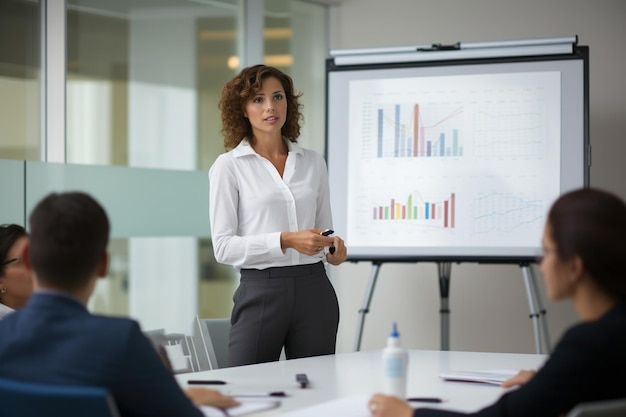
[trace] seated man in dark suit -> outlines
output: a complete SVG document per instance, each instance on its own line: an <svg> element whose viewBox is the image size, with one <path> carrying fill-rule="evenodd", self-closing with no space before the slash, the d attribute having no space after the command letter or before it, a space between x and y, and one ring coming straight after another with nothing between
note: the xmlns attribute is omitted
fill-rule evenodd
<svg viewBox="0 0 626 417"><path fill-rule="evenodd" d="M183 392L172 375L166 368L148 339L142 333L137 323L129 319L92 315L87 311L86 306L98 279L107 276L109 221L103 208L91 197L83 193L49 194L36 206L30 216L30 240L22 256L25 265L34 270L36 290L26 306L0 321L0 377L11 379L45 383L104 387L113 395L122 416L203 416L202 412L195 406L203 404L226 408L237 404L233 399L204 388L191 388Z"/></svg>

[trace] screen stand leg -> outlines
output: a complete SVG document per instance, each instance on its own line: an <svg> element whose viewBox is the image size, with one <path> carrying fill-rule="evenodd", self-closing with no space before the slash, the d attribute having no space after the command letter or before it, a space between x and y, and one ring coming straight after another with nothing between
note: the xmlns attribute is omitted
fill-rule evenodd
<svg viewBox="0 0 626 417"><path fill-rule="evenodd" d="M449 294L451 270L451 262L438 262L437 264L439 277L440 299L440 308L441 332L441 351L449 351L450 347L449 335L450 335L449 317L450 313L449 306Z"/></svg>
<svg viewBox="0 0 626 417"><path fill-rule="evenodd" d="M551 353L550 339L549 336L547 318L547 312L544 305L539 286L537 280L535 270L530 264L528 267L528 271L535 298L536 303L541 320L541 327L543 331L543 345L545 349L547 354Z"/></svg>
<svg viewBox="0 0 626 417"><path fill-rule="evenodd" d="M545 344L547 353L550 353L549 337L547 323L547 313L543 305L536 278L531 266L527 263L520 264L523 274L527 295L530 311L530 317L533 322L533 328L535 340L536 353L540 354L543 353L541 336L539 327L542 327L545 340L542 342Z"/></svg>
<svg viewBox="0 0 626 417"><path fill-rule="evenodd" d="M382 262L380 261L372 261L372 268L369 279L365 294L363 300L361 308L358 312L359 316L360 316L357 325L357 338L356 336L354 351L360 351L360 349L365 319L365 315L368 313L376 283Z"/></svg>

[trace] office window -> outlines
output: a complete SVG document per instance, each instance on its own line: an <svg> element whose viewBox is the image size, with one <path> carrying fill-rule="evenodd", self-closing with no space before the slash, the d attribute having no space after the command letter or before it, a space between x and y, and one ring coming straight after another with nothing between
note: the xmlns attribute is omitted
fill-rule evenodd
<svg viewBox="0 0 626 417"><path fill-rule="evenodd" d="M125 10L117 10L112 7L103 7L110 3L103 1L99 3L89 2L89 6L81 1L68 1L66 18L67 30L66 52L67 56L66 93L66 162L71 163L110 165L128 165L128 88L129 24Z"/></svg>
<svg viewBox="0 0 626 417"><path fill-rule="evenodd" d="M195 170L208 150L198 144L206 137L216 138L220 131L216 124L217 108L212 103L221 86L232 74L228 67L228 57L237 56L237 28L240 6L238 1L199 2L174 0L155 2L136 1L112 2L105 0L67 0L67 162Z"/></svg>
<svg viewBox="0 0 626 417"><path fill-rule="evenodd" d="M217 105L223 86L236 74L239 69L240 56L239 45L241 41L241 34L239 30L239 14L230 16L208 16L198 20L196 32L197 46L197 57L196 68L198 91L198 128L197 159L198 169L207 171L218 155L224 152L223 139L220 133L221 119Z"/></svg>
<svg viewBox="0 0 626 417"><path fill-rule="evenodd" d="M264 63L278 68L290 75L294 79L295 88L303 93L300 100L303 105L304 122L298 142L303 146L324 154L325 115L325 62L328 46L326 16L327 8L318 4L297 0L265 0Z"/></svg>
<svg viewBox="0 0 626 417"><path fill-rule="evenodd" d="M232 295L236 286L234 270L230 266L218 264L214 258L210 239L199 239L191 237L136 237L111 239L109 246L110 262L107 279L99 280L89 305L90 310L97 313L120 316L129 316L139 321L144 330L165 329L171 333L188 333L193 319L197 313L201 318L229 317L232 307Z"/></svg>
<svg viewBox="0 0 626 417"><path fill-rule="evenodd" d="M40 14L38 1L16 0L1 0L0 6L0 159L40 160L39 126L40 122L40 83L39 79L40 69Z"/></svg>
<svg viewBox="0 0 626 417"><path fill-rule="evenodd" d="M223 85L238 72L245 47L242 24L244 5L251 0L163 0L147 2L143 0L66 0L66 134L63 152L66 164L62 178L65 184L81 183L88 193L93 184L104 184L103 178L119 174L120 169L130 169L130 176L146 178L142 192L169 194L162 175L180 175L181 171L205 176L217 156L224 152L217 104ZM215 263L208 227L203 223L192 236L170 232L138 235L119 229L110 244L111 264L108 278L99 282L89 307L95 312L137 318L145 329L164 328L169 332L187 332L195 314L205 317L225 317L230 315L233 293L239 277L232 267ZM264 21L265 61L292 75L298 89L304 91L305 125L299 142L323 153L324 82L326 45L325 7L300 1L267 1L264 16L254 16ZM160 216L162 209L145 210L145 219L171 225L188 218L189 210L181 206L179 216ZM107 189L107 205L121 208L126 202L115 186ZM208 183L189 185L189 192L197 196L208 195ZM16 3L30 4L34 13L39 13L39 5L30 1ZM41 170L57 172L57 167L44 163ZM41 192L50 188L49 182L42 181ZM38 119L23 126L39 126ZM39 15L31 19L38 29ZM40 150L33 147L38 160Z"/></svg>
<svg viewBox="0 0 626 417"><path fill-rule="evenodd" d="M217 103L223 85L240 70L242 0L225 0L206 2L175 0L152 2L133 0L118 2L103 0L67 0L67 163L79 163L162 168L207 170L223 149ZM324 110L324 69L327 45L326 30L326 7L315 4L294 0L266 0L264 20L264 62L292 75L298 89L303 92L305 122L301 140L303 144L323 152Z"/></svg>
<svg viewBox="0 0 626 417"><path fill-rule="evenodd" d="M215 140L219 132L215 102L215 93L232 74L228 66L228 58L238 53L237 28L241 5L239 1L217 1L208 3L174 0L154 2L137 1L113 2L106 0L67 0L67 84L66 162L77 164L114 165L163 170L196 170L203 157L211 152L201 148L202 134ZM210 239L182 236L132 237L111 240L111 265L108 279L99 282L90 307L100 313L130 316L139 320L145 329L164 328L169 332L186 332L195 314L221 316L230 314L230 304L219 300L229 300L235 285L232 271L206 264L215 262L212 253L203 253ZM161 190L148 175L145 184L156 192L169 193L164 186ZM201 189L189 191L201 195L208 192L208 184ZM168 218L161 221L176 224L176 219ZM155 216L158 210L145 216Z"/></svg>
<svg viewBox="0 0 626 417"><path fill-rule="evenodd" d="M98 281L89 304L90 312L119 316L131 316L139 321L144 330L166 329L170 332L180 332L187 333L196 314L203 318L229 317L232 307L232 294L236 286L231 267L217 263L214 258L210 239L178 238L164 237L166 238L114 238L110 240L108 248L110 261L107 278ZM179 250L182 246L190 253L197 254L198 263L169 262L168 258L159 258L152 255L154 251ZM180 280L184 275L197 277L197 280ZM145 261L132 263L132 256ZM195 306L193 313L186 308L188 304Z"/></svg>

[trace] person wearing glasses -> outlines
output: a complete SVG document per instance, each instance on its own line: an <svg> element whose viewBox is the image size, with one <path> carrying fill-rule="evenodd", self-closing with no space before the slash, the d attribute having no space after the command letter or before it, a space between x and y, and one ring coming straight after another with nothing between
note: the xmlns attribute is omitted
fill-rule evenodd
<svg viewBox="0 0 626 417"><path fill-rule="evenodd" d="M28 236L26 231L22 226L15 224L0 225L0 258L1 262L0 271L0 319L11 313L16 309L23 307L27 302L33 290L33 284L31 272L25 268L22 262L22 253L28 242Z"/></svg>
<svg viewBox="0 0 626 417"><path fill-rule="evenodd" d="M300 134L301 106L291 78L276 68L257 64L244 69L224 86L219 103L226 153L220 155L209 170L209 179L211 236L217 262L234 266L241 274L240 284L234 295L229 340L229 365L234 366L278 360L283 346L287 359L321 355L334 353L339 319L338 299L326 273L324 261L336 266L347 259L345 243L339 236L330 236L332 224L327 167L321 155L296 143Z"/></svg>
<svg viewBox="0 0 626 417"><path fill-rule="evenodd" d="M626 317L626 274L623 267L626 251L624 240L626 233L626 204L611 193L595 189L581 189L564 194L558 198L549 211L542 238L543 254L539 262L547 295L552 300L570 300L581 322L567 330L544 365L538 371L526 370L502 384L504 388L519 387L504 394L496 403L477 412L468 414L438 409L421 408L415 410L399 398L377 394L370 399L369 407L374 417L449 417L458 416L495 417L556 417L565 415L579 403L618 399L626 397Z"/></svg>
<svg viewBox="0 0 626 417"><path fill-rule="evenodd" d="M109 257L107 250L110 227L107 214L102 206L88 194L76 192L50 194L36 205L29 217L29 241L21 256L24 267L33 271L36 289L26 305L0 321L0 377L14 380L59 385L95 386L105 388L112 396L122 417L147 416L170 416L201 417L205 415L198 406L207 405L224 409L239 404L233 398L203 387L190 387L183 391L172 374L165 366L150 342L141 331L138 323L132 319L91 314L87 309L87 305L98 281L107 276Z"/></svg>

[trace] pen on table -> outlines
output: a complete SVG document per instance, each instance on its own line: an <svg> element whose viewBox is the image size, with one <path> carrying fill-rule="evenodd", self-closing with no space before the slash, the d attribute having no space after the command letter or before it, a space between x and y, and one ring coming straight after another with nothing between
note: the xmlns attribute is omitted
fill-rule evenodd
<svg viewBox="0 0 626 417"><path fill-rule="evenodd" d="M406 399L409 402L416 402L435 403L441 403L445 401L440 398L430 397L411 397Z"/></svg>
<svg viewBox="0 0 626 417"><path fill-rule="evenodd" d="M187 383L191 385L224 385L228 384L224 381L220 380L188 380Z"/></svg>
<svg viewBox="0 0 626 417"><path fill-rule="evenodd" d="M236 398L249 397L287 397L287 394L283 391L274 391L272 392L248 393L240 393L242 394L234 393L228 393L226 394Z"/></svg>

